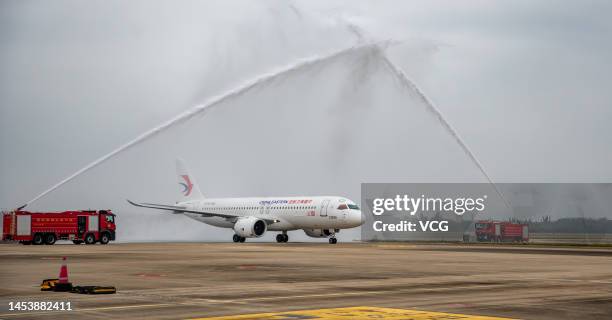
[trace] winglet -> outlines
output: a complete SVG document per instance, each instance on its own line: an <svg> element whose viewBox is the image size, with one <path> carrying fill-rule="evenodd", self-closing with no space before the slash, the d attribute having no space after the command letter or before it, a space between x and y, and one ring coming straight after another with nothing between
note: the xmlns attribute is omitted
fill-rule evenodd
<svg viewBox="0 0 612 320"><path fill-rule="evenodd" d="M128 199L126 199L127 202L134 206L140 206L139 204L132 201Z"/></svg>

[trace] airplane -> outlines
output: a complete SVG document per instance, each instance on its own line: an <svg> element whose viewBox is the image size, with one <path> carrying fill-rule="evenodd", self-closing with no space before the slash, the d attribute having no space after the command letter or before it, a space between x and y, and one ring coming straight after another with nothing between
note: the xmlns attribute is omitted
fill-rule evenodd
<svg viewBox="0 0 612 320"><path fill-rule="evenodd" d="M147 203L139 203L127 200L133 206L171 211L175 214L183 214L195 220L217 227L234 229L233 242L245 242L246 238L259 238L267 231L279 231L276 237L277 243L288 242L289 238L287 232L302 229L309 237L320 238L328 237L330 244L337 244L336 234L342 229L354 228L363 224L365 220L358 206L348 198L336 196L261 197L238 198L205 198L182 160L176 159L176 167L182 199L174 205L170 205Z"/></svg>

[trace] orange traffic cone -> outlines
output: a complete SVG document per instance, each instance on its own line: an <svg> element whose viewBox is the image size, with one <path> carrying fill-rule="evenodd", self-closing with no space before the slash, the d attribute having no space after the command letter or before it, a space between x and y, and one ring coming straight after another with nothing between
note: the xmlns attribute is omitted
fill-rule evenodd
<svg viewBox="0 0 612 320"><path fill-rule="evenodd" d="M69 291L72 289L72 285L68 280L68 271L67 266L66 257L63 257L62 262L62 267L61 265L58 281L54 288L54 291Z"/></svg>

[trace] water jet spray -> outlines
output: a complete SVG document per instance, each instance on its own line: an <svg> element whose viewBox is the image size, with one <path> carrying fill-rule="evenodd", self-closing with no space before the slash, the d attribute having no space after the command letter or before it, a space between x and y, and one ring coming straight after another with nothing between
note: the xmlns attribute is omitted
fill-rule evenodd
<svg viewBox="0 0 612 320"><path fill-rule="evenodd" d="M177 124L182 123L213 108L221 103L240 96L251 90L271 82L286 75L317 65L321 63L363 50L368 50L375 49L383 43L372 42L359 44L351 47L339 50L327 55L314 57L301 60L295 63L257 77L219 95L213 97L203 104L198 105L147 131L107 154L95 160L41 193L19 208L24 208L82 174L94 168L124 151L156 135Z"/></svg>

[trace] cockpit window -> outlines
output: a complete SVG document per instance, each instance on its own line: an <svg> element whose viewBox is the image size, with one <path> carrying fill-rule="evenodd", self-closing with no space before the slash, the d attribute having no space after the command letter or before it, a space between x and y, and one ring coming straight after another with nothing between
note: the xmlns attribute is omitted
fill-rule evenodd
<svg viewBox="0 0 612 320"><path fill-rule="evenodd" d="M357 205L353 204L348 204L348 206L350 209L359 210L359 207Z"/></svg>
<svg viewBox="0 0 612 320"><path fill-rule="evenodd" d="M336 209L340 210L344 210L348 209L348 206L345 204L340 204L338 208Z"/></svg>

